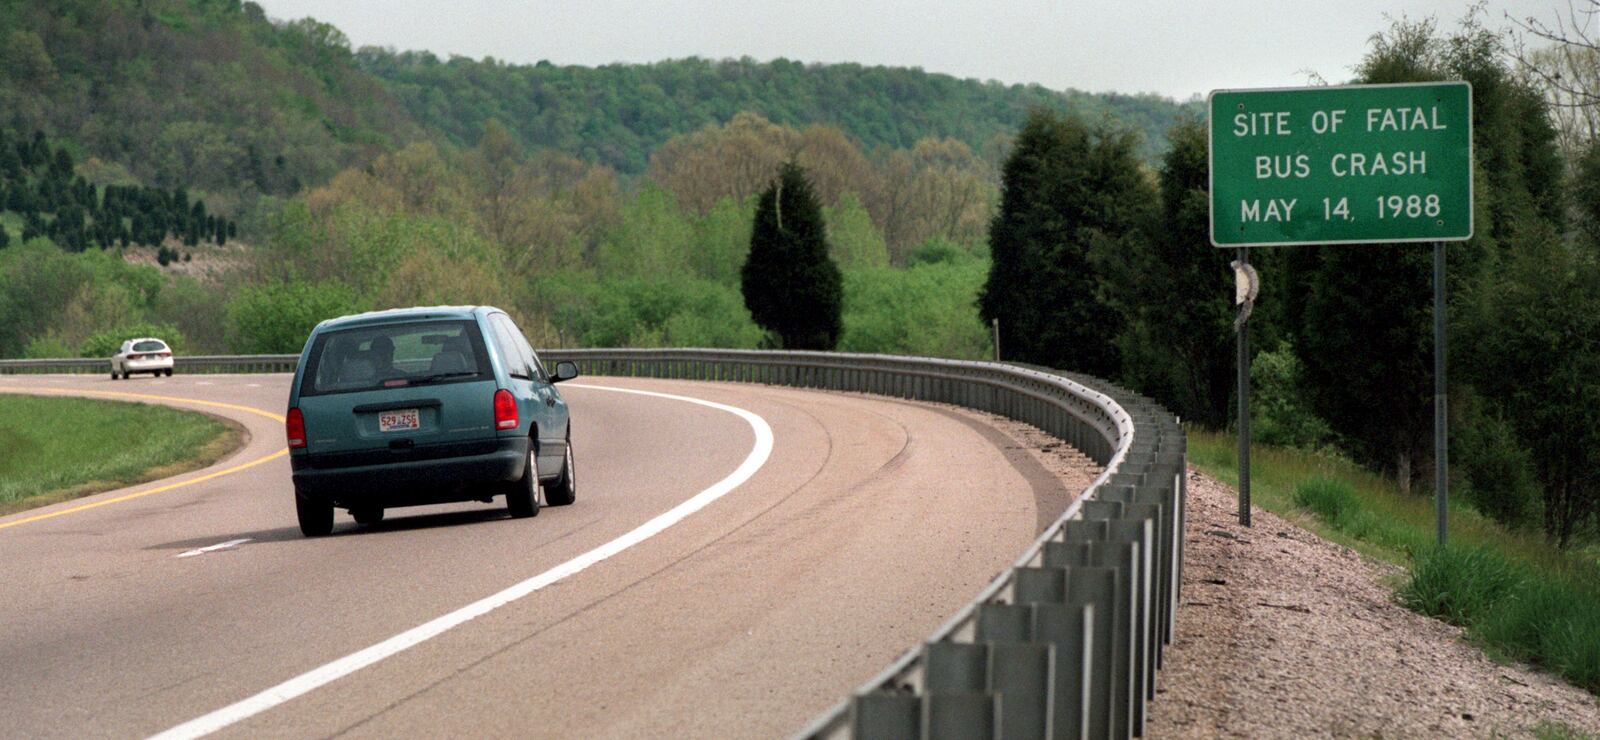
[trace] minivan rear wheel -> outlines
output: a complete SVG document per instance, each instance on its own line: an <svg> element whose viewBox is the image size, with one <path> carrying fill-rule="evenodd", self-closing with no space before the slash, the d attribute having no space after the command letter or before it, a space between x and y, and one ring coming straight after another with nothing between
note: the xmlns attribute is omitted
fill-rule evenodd
<svg viewBox="0 0 1600 740"><path fill-rule="evenodd" d="M537 465L537 450L530 444L524 475L512 483L506 494L508 511L513 518L532 517L538 515L540 486Z"/></svg>
<svg viewBox="0 0 1600 740"><path fill-rule="evenodd" d="M298 522L303 535L310 537L327 536L333 528L334 508L332 504L315 501L301 495L297 492L295 496Z"/></svg>
<svg viewBox="0 0 1600 740"><path fill-rule="evenodd" d="M576 490L574 452L569 438L566 445L566 452L561 477L556 483L545 487L545 500L549 506L563 506L572 504L575 500Z"/></svg>

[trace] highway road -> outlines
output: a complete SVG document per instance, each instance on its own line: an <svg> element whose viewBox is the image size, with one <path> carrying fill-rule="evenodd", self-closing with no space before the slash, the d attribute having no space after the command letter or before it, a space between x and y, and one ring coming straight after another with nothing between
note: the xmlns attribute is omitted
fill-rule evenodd
<svg viewBox="0 0 1600 740"><path fill-rule="evenodd" d="M341 511L333 537L305 539L296 528L281 422L289 380L285 375L182 376L113 382L102 376L0 376L0 390L123 398L200 410L238 421L250 434L242 449L203 471L0 518L0 735L38 737L184 735L217 729L217 736L776 736L793 732L935 629L1000 571L1078 494L1020 445L1013 429L974 412L882 398L750 385L587 377L561 387L573 410L580 489L577 503L512 521L500 501L394 510L379 526L358 527Z"/></svg>

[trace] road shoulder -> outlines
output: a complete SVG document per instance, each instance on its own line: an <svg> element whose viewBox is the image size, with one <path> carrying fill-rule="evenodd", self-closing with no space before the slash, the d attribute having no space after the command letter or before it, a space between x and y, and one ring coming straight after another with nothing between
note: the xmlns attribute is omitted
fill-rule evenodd
<svg viewBox="0 0 1600 740"><path fill-rule="evenodd" d="M1600 735L1600 702L1587 692L1524 665L1497 663L1464 640L1460 629L1407 610L1395 601L1393 585L1402 574L1399 568L1365 559L1350 549L1321 539L1270 512L1254 508L1252 529L1238 526L1235 490L1190 469L1184 583L1175 641L1166 654L1147 736L1473 736L1528 735L1543 723Z"/></svg>

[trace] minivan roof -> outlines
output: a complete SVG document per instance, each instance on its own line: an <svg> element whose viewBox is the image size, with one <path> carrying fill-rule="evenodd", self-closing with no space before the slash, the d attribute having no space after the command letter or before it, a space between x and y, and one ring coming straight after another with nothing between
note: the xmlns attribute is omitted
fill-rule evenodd
<svg viewBox="0 0 1600 740"><path fill-rule="evenodd" d="M317 330L354 326L387 323L399 320L435 319L471 319L478 313L499 310L489 306L433 306L390 309L343 316L326 320L318 324Z"/></svg>

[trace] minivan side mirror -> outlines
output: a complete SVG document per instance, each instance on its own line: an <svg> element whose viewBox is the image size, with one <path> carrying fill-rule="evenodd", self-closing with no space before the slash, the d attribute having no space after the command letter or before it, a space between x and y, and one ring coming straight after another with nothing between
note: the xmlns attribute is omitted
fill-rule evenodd
<svg viewBox="0 0 1600 740"><path fill-rule="evenodd" d="M576 364L570 361L561 361L556 363L553 376L551 380L552 383L557 383L576 378L579 374Z"/></svg>

